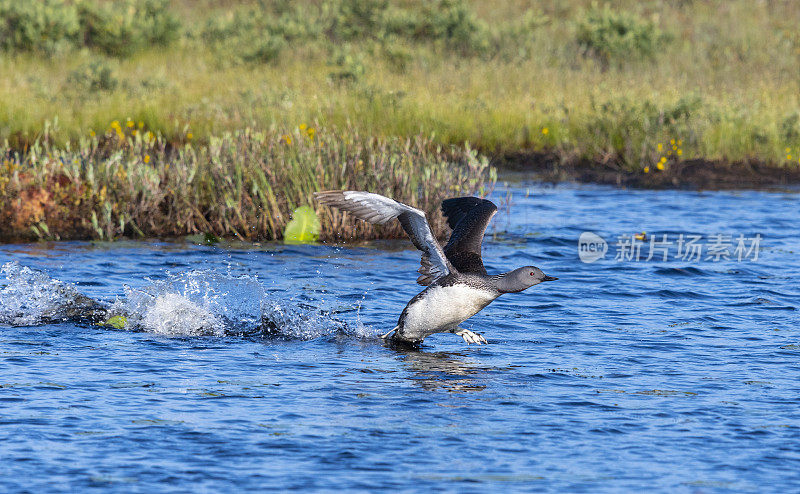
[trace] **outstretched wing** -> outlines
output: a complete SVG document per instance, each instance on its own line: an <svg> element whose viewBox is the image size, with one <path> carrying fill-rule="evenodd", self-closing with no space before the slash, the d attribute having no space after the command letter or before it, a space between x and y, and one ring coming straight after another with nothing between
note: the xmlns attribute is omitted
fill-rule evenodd
<svg viewBox="0 0 800 494"><path fill-rule="evenodd" d="M444 248L445 255L455 269L464 273L472 273L487 274L482 261L481 252L482 241L486 229L491 219L497 213L497 208L491 201L474 197L461 197L444 200L441 207L450 227L453 231L447 244Z"/></svg>
<svg viewBox="0 0 800 494"><path fill-rule="evenodd" d="M326 191L314 193L315 197L319 202L348 212L360 219L376 224L384 224L393 219L397 218L414 245L423 252L420 271L421 275L417 281L429 278L433 281L450 273L452 268L440 246L432 233L424 212L381 195L373 193L358 191Z"/></svg>

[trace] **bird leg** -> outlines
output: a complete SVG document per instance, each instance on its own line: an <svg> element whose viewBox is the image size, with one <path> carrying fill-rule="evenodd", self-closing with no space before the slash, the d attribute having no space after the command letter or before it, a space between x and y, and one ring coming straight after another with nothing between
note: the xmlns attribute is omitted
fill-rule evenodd
<svg viewBox="0 0 800 494"><path fill-rule="evenodd" d="M396 327L391 330L388 332L380 336L381 339L387 339L392 333L398 329L397 325Z"/></svg>
<svg viewBox="0 0 800 494"><path fill-rule="evenodd" d="M462 337L467 344L475 343L479 345L483 343L488 344L487 340L483 336L479 334L463 328L456 327L450 331L457 335Z"/></svg>

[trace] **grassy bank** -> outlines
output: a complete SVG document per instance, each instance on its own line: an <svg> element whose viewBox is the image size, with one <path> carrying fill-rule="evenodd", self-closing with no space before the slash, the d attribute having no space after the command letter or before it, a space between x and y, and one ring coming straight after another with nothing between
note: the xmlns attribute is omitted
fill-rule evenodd
<svg viewBox="0 0 800 494"><path fill-rule="evenodd" d="M66 163L88 154L95 169L122 151L125 174L143 179L154 171L117 146L121 126L126 138L155 139L164 151L153 154L162 190L179 168L196 166L219 184L238 173L283 174L284 158L271 155L282 134L296 134L304 122L326 130L329 139L349 140L413 163L394 172L374 171L387 181L348 184L387 191L395 182L421 182L429 168L440 169L440 185L460 187L458 170L446 170L439 163L470 161L465 142L485 155L546 156L557 164L583 163L646 177L679 169L684 163L727 162L732 174L754 162L772 169L800 168L800 4L791 0L703 2L693 1L537 2L329 0L273 1L46 0L33 2L0 1L0 143L8 164L3 176L2 214L22 230L32 227L9 216L24 189L18 173L48 184L58 180L58 170L42 163L42 149ZM213 205L211 200L226 199L227 190L206 191L194 177L182 183L188 202L142 202L137 207L196 209L197 213L175 227L170 216L146 229L145 211L128 211L104 223L106 205L92 209L99 226L84 227L87 236L112 235L132 231L175 233L194 229L244 235L255 215L239 217L233 210ZM314 186L334 187L319 171L356 158L348 150L336 156L311 154L289 167L291 181L270 183L287 202L271 212L279 215L311 190L311 182L291 190L295 176L317 176ZM205 165L218 147L237 149L246 135L262 134L272 144L248 148L247 158L262 164L243 163L232 153L215 171ZM125 201L145 185L135 181L110 181L105 192ZM277 228L262 217L258 235L271 239ZM421 155L407 154L400 142L414 142L426 149ZM131 216L136 226L108 226ZM448 150L445 157L434 150L439 144Z"/></svg>
<svg viewBox="0 0 800 494"><path fill-rule="evenodd" d="M330 133L305 126L288 133L263 133L247 129L208 140L204 145L171 147L165 139L136 131L138 126L132 122L113 125L116 130L112 135L82 139L74 150L36 144L25 155L3 161L0 173L0 240L140 237L145 236L178 236L197 233L250 240L272 240L280 238L294 208L313 203L312 192L331 189L370 190L390 196L427 211L434 231L440 235L446 230L438 210L441 200L452 195L482 193L495 176L486 159L467 149L437 147L424 135L403 139L366 138L353 129L343 134ZM327 208L318 208L324 238L357 239L403 235L398 225L378 228L359 222L345 221L341 214Z"/></svg>

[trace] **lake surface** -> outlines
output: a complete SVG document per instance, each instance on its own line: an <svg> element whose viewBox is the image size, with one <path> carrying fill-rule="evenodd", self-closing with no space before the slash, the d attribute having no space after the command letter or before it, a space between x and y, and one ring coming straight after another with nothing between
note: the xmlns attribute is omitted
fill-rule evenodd
<svg viewBox="0 0 800 494"><path fill-rule="evenodd" d="M356 247L229 244L204 247L187 242L45 243L0 247L0 417L0 491L84 491L92 488L124 492L296 489L400 490L484 492L492 490L574 492L657 490L669 492L787 491L800 489L800 249L798 233L799 194L786 192L630 191L598 186L520 184L494 191L497 204L511 196L511 207L497 214L484 242L484 258L490 273L532 264L560 280L501 297L463 326L484 334L490 344L470 347L452 333L431 336L419 352L386 348L375 335L392 329L405 303L421 289L414 284L420 256L406 242L378 242ZM128 330L58 320L78 291L128 315ZM586 264L578 258L578 238L590 231L609 241L605 257ZM677 239L700 235L701 260L677 257ZM665 240L674 241L649 259L650 239ZM624 238L641 247L639 262ZM714 234L730 236L711 248ZM646 231L643 243L630 236ZM716 255L725 245L729 259Z"/></svg>

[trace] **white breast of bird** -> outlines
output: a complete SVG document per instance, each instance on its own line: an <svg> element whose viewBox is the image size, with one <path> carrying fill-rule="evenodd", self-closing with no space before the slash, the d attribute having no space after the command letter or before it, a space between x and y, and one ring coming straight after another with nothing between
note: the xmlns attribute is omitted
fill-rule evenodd
<svg viewBox="0 0 800 494"><path fill-rule="evenodd" d="M474 315L498 297L496 292L477 288L464 284L454 284L456 285L442 287L436 286L429 288L424 296L409 306L404 323L403 334L412 337L416 335L429 335L437 332L448 331Z"/></svg>

